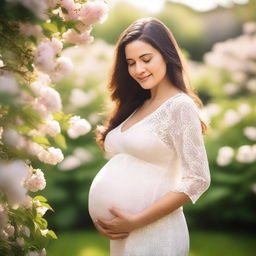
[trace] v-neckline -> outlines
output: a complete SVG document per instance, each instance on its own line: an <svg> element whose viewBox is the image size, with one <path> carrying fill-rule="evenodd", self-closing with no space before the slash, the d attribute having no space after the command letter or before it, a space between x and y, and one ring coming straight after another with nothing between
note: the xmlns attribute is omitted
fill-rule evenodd
<svg viewBox="0 0 256 256"><path fill-rule="evenodd" d="M122 128L125 123L136 113L138 109L135 109L135 110L132 114L119 125L119 131L122 135L123 134L127 132L132 128L135 126L148 118L156 112L164 105L172 99L180 95L184 94L184 92L179 92L181 93L178 93L170 97L166 100L159 106L153 111L152 112L141 119L125 130L122 131Z"/></svg>

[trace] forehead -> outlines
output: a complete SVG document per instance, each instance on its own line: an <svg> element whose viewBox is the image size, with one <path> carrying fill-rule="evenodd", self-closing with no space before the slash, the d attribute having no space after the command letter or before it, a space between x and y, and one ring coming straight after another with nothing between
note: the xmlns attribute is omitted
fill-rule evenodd
<svg viewBox="0 0 256 256"><path fill-rule="evenodd" d="M125 54L126 58L137 58L142 55L148 53L153 53L153 54L158 52L156 49L149 44L145 42L139 40L135 40L127 44L125 48Z"/></svg>

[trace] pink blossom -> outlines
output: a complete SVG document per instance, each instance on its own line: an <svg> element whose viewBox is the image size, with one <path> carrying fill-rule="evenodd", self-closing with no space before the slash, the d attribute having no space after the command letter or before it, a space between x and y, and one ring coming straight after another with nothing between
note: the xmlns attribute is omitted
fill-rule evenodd
<svg viewBox="0 0 256 256"><path fill-rule="evenodd" d="M78 34L75 30L71 29L70 28L67 32L63 33L63 37L65 41L65 42L75 44L82 44L91 43L93 41L93 37L91 35L90 37L90 32L88 31L87 30L80 34Z"/></svg>
<svg viewBox="0 0 256 256"><path fill-rule="evenodd" d="M48 0L48 7L52 9L53 9L59 4L61 0Z"/></svg>
<svg viewBox="0 0 256 256"><path fill-rule="evenodd" d="M55 54L59 54L61 51L63 47L63 45L61 41L56 38L52 38L51 43L51 45L55 53Z"/></svg>
<svg viewBox="0 0 256 256"><path fill-rule="evenodd" d="M19 90L18 85L18 84L15 77L9 73L7 72L3 72L5 73L0 74L0 93L15 94L17 94Z"/></svg>
<svg viewBox="0 0 256 256"><path fill-rule="evenodd" d="M103 23L106 19L107 18L108 6L102 1L89 1L83 5L79 12L80 20L84 23L88 25L99 22L99 23Z"/></svg>
<svg viewBox="0 0 256 256"><path fill-rule="evenodd" d="M66 10L64 11L61 10L60 15L64 20L76 20L78 16L76 9L77 6L73 0L61 0L61 7Z"/></svg>
<svg viewBox="0 0 256 256"><path fill-rule="evenodd" d="M54 58L56 54L50 42L51 41L47 41L40 43L35 52L35 64L39 70L40 70L47 73L53 72L55 67L55 63Z"/></svg>
<svg viewBox="0 0 256 256"><path fill-rule="evenodd" d="M55 82L62 78L63 76L69 73L73 70L73 64L69 57L61 56L63 57L59 57L56 62L55 73L51 76L53 80Z"/></svg>
<svg viewBox="0 0 256 256"><path fill-rule="evenodd" d="M29 23L20 23L19 26L19 31L21 35L28 36L41 37L43 36L42 31L42 27L38 25L33 25Z"/></svg>

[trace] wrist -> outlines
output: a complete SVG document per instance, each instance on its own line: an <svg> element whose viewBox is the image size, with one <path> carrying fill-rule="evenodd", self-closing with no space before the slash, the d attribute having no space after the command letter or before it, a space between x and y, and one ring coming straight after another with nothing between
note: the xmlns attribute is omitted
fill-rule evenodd
<svg viewBox="0 0 256 256"><path fill-rule="evenodd" d="M135 229L140 228L144 226L143 220L141 214L142 213L139 213L135 214L133 221L134 230Z"/></svg>

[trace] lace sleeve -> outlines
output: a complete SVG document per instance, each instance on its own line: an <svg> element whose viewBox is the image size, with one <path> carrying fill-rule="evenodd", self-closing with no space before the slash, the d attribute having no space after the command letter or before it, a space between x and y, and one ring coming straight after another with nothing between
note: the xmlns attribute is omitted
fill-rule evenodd
<svg viewBox="0 0 256 256"><path fill-rule="evenodd" d="M182 172L181 179L173 191L176 192L183 192L188 195L194 205L198 199L208 188L210 184L210 174L207 156L204 144L203 137L201 130L201 126L197 107L194 102L187 101L183 101L175 105L171 115L172 121L174 125L171 130L171 135L174 148L181 163L182 168Z"/></svg>

